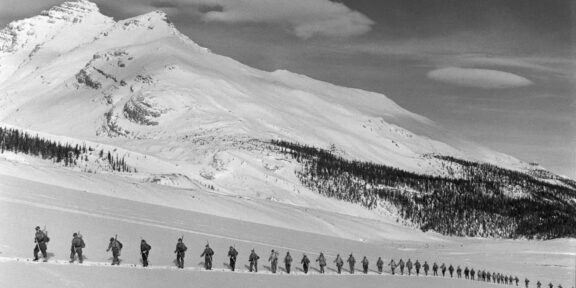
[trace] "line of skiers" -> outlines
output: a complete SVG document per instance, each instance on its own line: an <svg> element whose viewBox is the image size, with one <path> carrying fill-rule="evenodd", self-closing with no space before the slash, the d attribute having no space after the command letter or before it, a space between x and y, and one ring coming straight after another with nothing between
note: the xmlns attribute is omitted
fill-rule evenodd
<svg viewBox="0 0 576 288"><path fill-rule="evenodd" d="M412 275L412 271L414 267L416 276L420 275L421 267L426 277L432 267L433 276L438 276L438 270L442 272L442 277L446 277L446 270L452 279L456 271L456 278L462 278L463 273L465 279L497 283L518 286L520 279L516 276L508 275L482 270L476 271L467 267L463 269L458 265L456 269L451 264L447 266L443 263L439 266L435 261L431 267L426 261L422 265L417 259L413 264L410 258L405 262L401 259L396 263L393 258L388 264L392 275L396 275L396 269L399 268L400 274L404 275L405 267L408 275ZM47 244L50 240L46 229L42 230L37 225L35 236L34 261L39 261L38 253L41 252L45 263L47 260ZM77 257L79 263L83 263L82 249L86 247L81 234L78 232L73 234L71 245L70 263L74 262ZM120 265L119 258L123 245L116 237L111 237L107 251L112 250L112 265ZM178 238L175 251L177 267L183 269L185 254L187 248L182 237ZM207 243L200 257L204 257L204 266L205 270L211 270L214 253L213 249ZM142 238L140 248L143 266L148 267L148 257L152 247ZM270 271L276 274L278 267L279 251L272 249L268 260L271 264ZM249 258L249 272L258 272L258 262L260 258L252 248ZM238 251L231 245L228 252L229 264L231 271L235 271ZM322 251L316 259L320 268L319 273L324 274L327 263L326 257ZM284 265L286 273L290 274L293 260L292 255L288 251L284 258ZM305 274L309 271L311 261L304 252L300 263ZM354 275L356 260L351 252L346 262L349 266L349 273ZM336 266L338 274L341 274L344 261L338 253L334 262ZM369 261L365 255L361 261L363 274L367 274L369 269ZM380 256L376 263L378 273L383 274L384 262ZM525 288L529 287L529 279L525 278ZM541 282L537 281L536 288L541 288ZM553 283L548 283L549 288L553 288ZM557 288L563 288L559 284Z"/></svg>

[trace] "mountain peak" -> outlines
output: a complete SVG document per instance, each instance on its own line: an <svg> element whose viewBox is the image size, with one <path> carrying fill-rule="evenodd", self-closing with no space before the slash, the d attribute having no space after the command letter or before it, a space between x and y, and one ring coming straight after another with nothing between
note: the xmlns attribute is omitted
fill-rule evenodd
<svg viewBox="0 0 576 288"><path fill-rule="evenodd" d="M76 23L80 21L88 14L95 13L99 13L99 8L95 3L85 0L77 0L73 1L69 1L53 7L48 10L41 11L41 15L49 17L55 19L60 19Z"/></svg>

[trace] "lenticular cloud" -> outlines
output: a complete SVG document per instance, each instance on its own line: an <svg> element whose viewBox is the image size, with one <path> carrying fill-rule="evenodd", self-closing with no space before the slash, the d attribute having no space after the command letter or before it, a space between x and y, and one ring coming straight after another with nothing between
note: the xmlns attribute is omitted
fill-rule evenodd
<svg viewBox="0 0 576 288"><path fill-rule="evenodd" d="M427 73L428 78L438 81L460 86L490 89L513 88L526 86L534 84L533 82L526 78L512 73L495 70L452 67L448 67L431 71Z"/></svg>

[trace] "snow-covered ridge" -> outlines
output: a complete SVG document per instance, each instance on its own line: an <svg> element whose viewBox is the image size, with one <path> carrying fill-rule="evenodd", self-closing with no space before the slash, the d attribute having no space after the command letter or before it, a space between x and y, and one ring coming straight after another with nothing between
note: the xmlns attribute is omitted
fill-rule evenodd
<svg viewBox="0 0 576 288"><path fill-rule="evenodd" d="M60 19L73 22L74 23L80 22L84 18L86 17L86 14L93 13L98 13L99 9L97 5L89 1L83 0L79 0L75 1L65 2L60 5L55 6L47 10L42 11L41 15L49 17L55 19Z"/></svg>
<svg viewBox="0 0 576 288"><path fill-rule="evenodd" d="M260 140L280 139L326 149L330 147L348 159L379 163L427 175L450 176L439 160L422 156L428 154L447 155L471 161L487 162L520 171L526 164L514 158L473 144L465 146L453 141L429 119L406 110L384 95L359 89L346 88L282 70L272 72L260 71L226 57L209 53L177 30L163 11L155 11L116 22L99 12L95 4L83 0L60 5L39 16L15 22L4 29L18 34L17 49L10 53L0 53L0 120L4 123L39 131L97 142L112 142L117 147L192 166L188 171L210 171L206 166L216 153L238 153L235 146L212 143L214 147L196 145L209 137ZM242 161L252 164L234 166L229 172L213 179L215 186L236 187L236 173L259 173L260 165L253 163L261 156L244 155ZM250 176L266 183L262 175Z"/></svg>
<svg viewBox="0 0 576 288"><path fill-rule="evenodd" d="M22 48L33 39L48 39L51 35L43 35L46 31L43 26L51 24L60 26L64 22L74 24L83 22L86 18L93 17L99 18L104 16L100 14L97 5L91 2L83 0L76 0L78 1L65 2L60 5L53 7L48 10L42 11L40 15L31 18L15 21L8 24L9 25L0 31L0 53L7 53L14 52L20 48Z"/></svg>

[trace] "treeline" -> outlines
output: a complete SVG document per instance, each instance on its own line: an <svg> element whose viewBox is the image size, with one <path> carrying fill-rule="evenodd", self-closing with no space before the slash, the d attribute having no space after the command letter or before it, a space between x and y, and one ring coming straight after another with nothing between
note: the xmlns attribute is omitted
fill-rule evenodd
<svg viewBox="0 0 576 288"><path fill-rule="evenodd" d="M40 157L43 159L48 159L66 166L77 166L79 161L89 161L88 156L94 149L85 145L72 145L67 143L63 144L62 143L41 138L37 135L33 136L25 132L15 129L0 127L0 153L7 151ZM108 163L112 171L125 172L135 172L135 169L131 168L125 161L124 157L119 158L117 154L114 157L110 151L106 152L102 149L99 153L99 159Z"/></svg>
<svg viewBox="0 0 576 288"><path fill-rule="evenodd" d="M303 185L326 196L360 204L371 209L383 201L391 203L397 210L403 221L416 225L424 231L431 230L447 235L514 238L521 237L547 239L576 236L576 191L573 187L548 183L523 173L505 169L492 165L475 163L444 156L435 156L441 160L458 168L463 176L458 178L451 178L423 175L380 164L346 160L322 149L283 141L271 141L272 145L278 148L279 152L289 155L302 165L302 169L296 173Z"/></svg>

